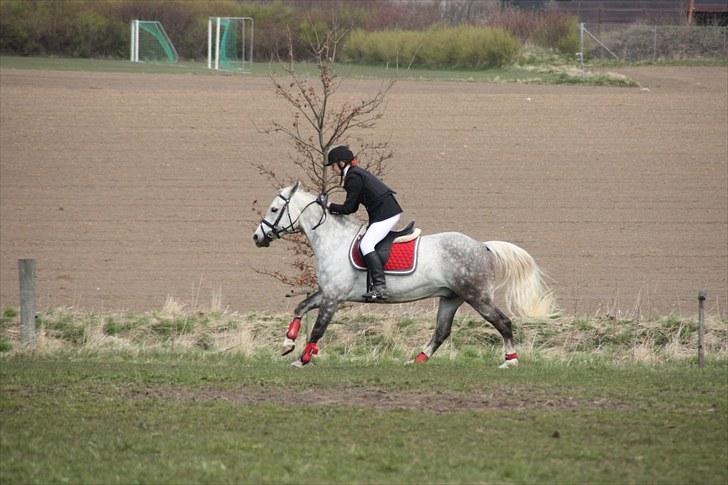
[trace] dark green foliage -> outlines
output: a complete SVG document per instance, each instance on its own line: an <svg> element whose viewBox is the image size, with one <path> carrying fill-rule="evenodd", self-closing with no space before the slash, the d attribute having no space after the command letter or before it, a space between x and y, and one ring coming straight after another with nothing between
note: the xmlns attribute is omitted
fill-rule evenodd
<svg viewBox="0 0 728 485"><path fill-rule="evenodd" d="M10 307L4 309L0 315L0 353L9 352L13 347L11 342L6 338L7 330L15 323L17 323L18 313L14 308Z"/></svg>
<svg viewBox="0 0 728 485"><path fill-rule="evenodd" d="M128 52L129 38L128 20L106 15L91 3L66 0L52 1L3 0L0 4L0 52L27 55L58 55L74 57L123 57Z"/></svg>
<svg viewBox="0 0 728 485"><path fill-rule="evenodd" d="M160 20L182 59L200 59L206 56L207 42L207 24L209 16L250 16L255 18L256 37L255 44L257 58L266 58L288 48L286 25L294 25L294 9L277 2L262 4L243 3L232 0L195 1L189 0L117 0L113 2L84 0L3 0L0 4L0 52L8 54L31 55L55 55L71 57L106 57L123 58L128 56L130 45L130 20Z"/></svg>
<svg viewBox="0 0 728 485"><path fill-rule="evenodd" d="M84 322L78 320L71 315L63 315L58 318L51 318L47 319L38 318L36 321L38 329L44 328L48 336L62 340L75 345L82 345L86 340L86 331L87 327Z"/></svg>
<svg viewBox="0 0 728 485"><path fill-rule="evenodd" d="M129 331L135 327L134 323L130 321L117 321L112 317L108 317L103 327L103 334L110 336L116 336L128 334Z"/></svg>
<svg viewBox="0 0 728 485"><path fill-rule="evenodd" d="M179 318L161 318L150 326L153 333L163 337L174 337L190 333L193 331L196 322L193 319L185 317L181 317Z"/></svg>
<svg viewBox="0 0 728 485"><path fill-rule="evenodd" d="M400 52L400 64L477 68L502 65L509 62L519 49L519 39L563 52L574 53L576 19L559 14L535 14L515 9L486 15L487 28L463 24L450 28L442 27L443 14L435 8L415 4L374 2L303 4L292 2L243 2L235 0L125 0L104 1L87 0L1 0L0 5L0 53L20 55L51 55L69 57L101 57L124 58L129 54L130 20L160 20L182 59L201 59L207 56L207 24L209 16L253 17L255 22L254 59L288 58L289 45L297 59L304 60L310 55L310 42L336 25L340 29L374 32L369 45L348 47L350 57L358 62L397 62L385 51ZM392 38L388 30L401 28L416 29L395 34L400 38ZM455 29L455 38L447 33ZM425 46L419 48L423 36Z"/></svg>
<svg viewBox="0 0 728 485"><path fill-rule="evenodd" d="M0 316L0 331L6 328L14 322L15 322L18 316L17 311L13 308L9 307L5 308Z"/></svg>

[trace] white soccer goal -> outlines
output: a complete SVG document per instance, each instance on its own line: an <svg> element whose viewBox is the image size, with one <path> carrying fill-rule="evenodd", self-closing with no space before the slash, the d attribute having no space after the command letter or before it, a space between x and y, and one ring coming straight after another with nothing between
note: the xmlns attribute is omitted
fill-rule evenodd
<svg viewBox="0 0 728 485"><path fill-rule="evenodd" d="M178 60L178 54L162 25L159 21L131 20L131 62L167 62L176 63Z"/></svg>
<svg viewBox="0 0 728 485"><path fill-rule="evenodd" d="M253 61L254 22L252 17L208 17L208 68L218 70L228 70L244 72L250 72Z"/></svg>

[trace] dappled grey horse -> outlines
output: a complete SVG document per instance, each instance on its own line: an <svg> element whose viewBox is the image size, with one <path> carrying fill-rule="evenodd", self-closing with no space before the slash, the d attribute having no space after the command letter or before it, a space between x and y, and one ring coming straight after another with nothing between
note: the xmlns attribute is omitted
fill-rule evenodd
<svg viewBox="0 0 728 485"><path fill-rule="evenodd" d="M434 335L423 351L416 357L415 362L423 362L430 358L450 334L454 315L465 301L498 330L504 340L505 360L500 367L517 366L518 358L514 348L511 320L493 304L494 290L503 287L508 311L520 317L547 318L554 310L554 301L541 271L531 256L523 249L511 243L499 241L480 242L458 232L447 232L420 237L417 267L411 274L387 277L389 303L409 302L432 297L440 298ZM293 351L303 315L318 307L318 316L301 357L292 364L298 366L307 364L318 351L317 346L341 301L364 302L367 282L366 272L358 271L349 263L350 244L360 232L362 224L355 216L330 216L317 197L303 190L299 182L281 190L272 202L252 237L258 247L264 247L284 235L303 231L313 249L319 289L297 306L283 344L283 355Z"/></svg>

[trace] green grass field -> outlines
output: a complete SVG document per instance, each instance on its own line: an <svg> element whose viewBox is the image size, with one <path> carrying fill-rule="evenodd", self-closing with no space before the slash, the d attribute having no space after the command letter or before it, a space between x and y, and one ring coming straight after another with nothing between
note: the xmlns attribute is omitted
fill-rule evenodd
<svg viewBox="0 0 728 485"><path fill-rule="evenodd" d="M435 359L423 366L406 366L386 360L369 364L327 360L299 371L290 367L286 359L191 352L127 353L63 352L46 355L19 354L0 360L0 483L146 483L337 482L676 483L723 484L728 478L728 375L725 363L712 363L702 370L687 364L652 366L635 364L617 365L604 362L556 363L545 360L525 360L520 367L499 372L492 363L465 359Z"/></svg>
<svg viewBox="0 0 728 485"><path fill-rule="evenodd" d="M627 77L616 74L600 72L583 72L573 66L565 65L561 62L538 62L532 59L524 59L525 65L518 64L497 69L475 70L439 70L390 66L374 66L350 64L337 64L336 73L342 77L352 79L387 79L437 81L483 82L505 82L547 84L576 84L609 85L632 87L638 85ZM245 74L208 70L206 61L186 61L175 64L151 63L132 63L126 60L38 57L0 56L0 69L21 69L66 70L75 71L168 74L267 76L272 74L276 76L285 75L281 65L275 62L260 62L253 64L251 72ZM294 67L296 71L305 75L317 75L317 69L314 64L304 63L295 63Z"/></svg>

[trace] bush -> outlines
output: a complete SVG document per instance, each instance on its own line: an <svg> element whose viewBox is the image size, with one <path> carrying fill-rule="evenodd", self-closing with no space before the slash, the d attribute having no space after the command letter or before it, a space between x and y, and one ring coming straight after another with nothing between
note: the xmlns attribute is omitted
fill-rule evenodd
<svg viewBox="0 0 728 485"><path fill-rule="evenodd" d="M489 27L462 26L458 27L434 27L424 31L391 31L369 32L359 30L353 31L345 44L343 54L345 59L354 62L396 64L402 67L412 65L440 68L463 68L478 69L501 66L513 62L519 50L519 43L513 36L502 29Z"/></svg>
<svg viewBox="0 0 728 485"><path fill-rule="evenodd" d="M208 16L254 17L255 21L254 59L287 58L290 38L296 58L300 59L309 54L309 41L317 30L319 36L334 24L344 29L354 29L348 41L348 56L358 62L376 62L476 68L507 63L519 46L516 39L563 52L574 53L578 44L576 18L557 12L514 9L474 9L479 15L460 19L468 22L483 24L479 27L462 24L456 27L438 27L438 22L453 20L434 3L426 5L407 2L385 4L374 0L358 0L356 4L332 2L241 2L237 0L123 0L106 1L87 0L1 0L0 5L0 53L21 55L57 55L79 57L127 57L129 50L129 23L132 19L159 20L182 58L199 59L206 57Z"/></svg>
<svg viewBox="0 0 728 485"><path fill-rule="evenodd" d="M295 45L300 50L300 36L295 27L301 23L295 16L297 10L278 1L268 4L250 4L229 0L194 1L188 0L117 0L113 2L73 0L35 1L25 0L1 0L0 5L0 53L21 55L57 55L73 57L127 57L130 46L129 22L134 19L157 20L161 22L181 57L191 59L205 58L207 54L207 22L209 16L253 17L255 21L255 58L267 58L288 50L288 25L292 26Z"/></svg>
<svg viewBox="0 0 728 485"><path fill-rule="evenodd" d="M566 54L573 54L579 51L579 27L577 18L568 16L558 15L560 16L545 17L543 22L536 29L531 37L532 42L540 46L552 49L558 52Z"/></svg>
<svg viewBox="0 0 728 485"><path fill-rule="evenodd" d="M537 46L554 50L562 53L571 54L579 51L579 35L578 18L555 11L546 11L511 9L505 9L490 16L485 24L501 27L515 36L523 43L530 43Z"/></svg>

